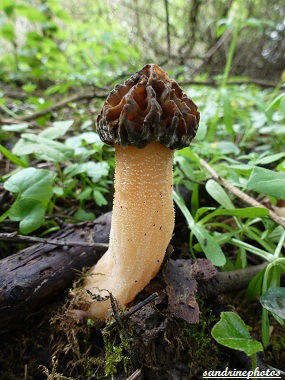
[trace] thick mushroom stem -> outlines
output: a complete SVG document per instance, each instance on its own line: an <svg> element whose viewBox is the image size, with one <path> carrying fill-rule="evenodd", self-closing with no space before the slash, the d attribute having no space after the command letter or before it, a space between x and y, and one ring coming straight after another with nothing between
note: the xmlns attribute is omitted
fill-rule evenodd
<svg viewBox="0 0 285 380"><path fill-rule="evenodd" d="M115 181L115 190L109 248L105 254L91 270L85 281L84 288L95 294L103 296L108 294L106 290L112 294L121 306L133 300L136 295L141 291L158 272L164 258L166 249L170 241L174 226L174 213L172 197L172 178L173 150L167 148L158 143L154 142L141 149L133 146L122 147L115 144L116 158ZM103 319L107 317L110 306L110 300L100 302L93 300L89 310L91 318Z"/></svg>

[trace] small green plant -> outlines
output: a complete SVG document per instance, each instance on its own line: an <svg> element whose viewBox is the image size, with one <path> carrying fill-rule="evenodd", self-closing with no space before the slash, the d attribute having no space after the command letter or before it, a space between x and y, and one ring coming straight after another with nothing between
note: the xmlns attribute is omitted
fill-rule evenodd
<svg viewBox="0 0 285 380"><path fill-rule="evenodd" d="M103 333L104 346L105 350L105 372L106 376L110 376L113 378L117 372L120 365L123 365L124 372L127 373L128 371L128 367L130 359L127 353L131 348L131 343L132 339L128 337L125 337L122 331L116 332L118 331L107 332L109 331Z"/></svg>
<svg viewBox="0 0 285 380"><path fill-rule="evenodd" d="M221 315L220 321L215 324L211 332L213 337L218 343L230 348L238 350L245 352L249 356L251 356L252 364L252 369L255 369L257 365L256 353L263 350L262 344L257 341L252 339L250 335L249 329L243 321L239 316L239 315L233 312L222 312Z"/></svg>
<svg viewBox="0 0 285 380"><path fill-rule="evenodd" d="M30 167L22 170L11 176L4 184L4 188L14 194L17 194L16 198L13 204L0 218L0 222L9 217L11 220L20 222L19 228L22 233L27 234L39 228L44 222L45 211L53 195L53 187L52 187L55 175L50 171L43 169L38 169Z"/></svg>

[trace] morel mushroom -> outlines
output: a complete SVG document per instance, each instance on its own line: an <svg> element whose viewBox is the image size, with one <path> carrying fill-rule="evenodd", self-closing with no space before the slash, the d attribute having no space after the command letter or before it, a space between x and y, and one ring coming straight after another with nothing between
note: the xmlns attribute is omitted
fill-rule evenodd
<svg viewBox="0 0 285 380"><path fill-rule="evenodd" d="M168 77L167 73L154 64L148 64L121 85L117 85L110 93L97 120L97 131L104 142L115 147L116 164L114 184L115 189L109 247L105 254L91 270L85 280L84 287L90 293L103 297L111 293L121 306L130 303L158 272L164 258L166 249L172 236L174 225L174 212L172 196L172 170L174 149L179 149L188 145L196 133L199 121L199 113L196 106L182 91L176 82ZM111 300L95 301L89 296L90 305L89 314L91 318L105 319L108 314Z"/></svg>

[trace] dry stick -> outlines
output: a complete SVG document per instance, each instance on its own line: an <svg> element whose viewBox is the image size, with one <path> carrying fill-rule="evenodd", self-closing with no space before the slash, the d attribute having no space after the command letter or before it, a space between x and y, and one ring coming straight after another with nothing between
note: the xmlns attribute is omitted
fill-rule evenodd
<svg viewBox="0 0 285 380"><path fill-rule="evenodd" d="M271 219L275 221L278 224L285 228L285 221L274 212L242 191L237 188L233 185L221 177L219 175L206 161L200 158L199 159L200 162L212 176L215 179L222 185L234 194L245 202L255 207L265 208L269 211L269 215Z"/></svg>
<svg viewBox="0 0 285 380"><path fill-rule="evenodd" d="M52 239L29 236L19 235L18 236L16 232L12 233L0 233L0 240L7 241L17 242L34 243L38 243L49 244L59 246L80 246L85 247L104 248L108 248L109 245L104 243L92 243L71 241L67 241L60 239Z"/></svg>
<svg viewBox="0 0 285 380"><path fill-rule="evenodd" d="M136 305L128 310L127 312L123 313L120 314L120 318L121 320L125 320L129 318L132 315L156 298L158 295L158 293L156 292L152 294L144 300L140 302ZM107 326L100 331L105 332L112 330L117 324L117 321L114 321L114 322Z"/></svg>
<svg viewBox="0 0 285 380"><path fill-rule="evenodd" d="M91 93L75 95L74 95L55 104L42 110L36 112L29 115L25 115L17 117L16 121L30 121L47 114L57 110L65 106L69 103L70 103L82 100L89 100L94 98L98 98L105 99L107 96L107 94L98 94L94 92ZM3 120L1 121L6 123L10 121L11 123L11 119L6 119L8 120Z"/></svg>
<svg viewBox="0 0 285 380"><path fill-rule="evenodd" d="M247 84L245 85L253 84L266 88L274 88L279 85L278 84L278 83L271 82L258 79L249 79L251 80L231 81L227 81L226 84L229 85L240 85ZM205 81L186 80L181 82L180 83L181 86L190 85L201 85L217 87L220 86L218 82L213 80Z"/></svg>
<svg viewBox="0 0 285 380"><path fill-rule="evenodd" d="M139 378L137 377L140 377L142 373L143 372L139 369L137 369L134 373L129 376L126 380L135 380Z"/></svg>

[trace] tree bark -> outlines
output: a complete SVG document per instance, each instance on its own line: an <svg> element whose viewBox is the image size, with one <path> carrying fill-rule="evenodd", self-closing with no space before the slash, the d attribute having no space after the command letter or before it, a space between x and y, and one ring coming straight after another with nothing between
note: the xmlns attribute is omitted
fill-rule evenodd
<svg viewBox="0 0 285 380"><path fill-rule="evenodd" d="M13 323L23 319L24 315L35 311L41 306L56 298L60 294L62 295L72 284L76 276L85 267L89 267L94 265L106 248L99 248L76 246L57 246L50 244L36 244L21 251L5 258L0 261L0 330L5 329L13 325ZM52 237L54 238L77 242L100 243L108 243L111 220L111 213L107 213L98 218L95 222L83 223L75 225L68 225L59 232Z"/></svg>

